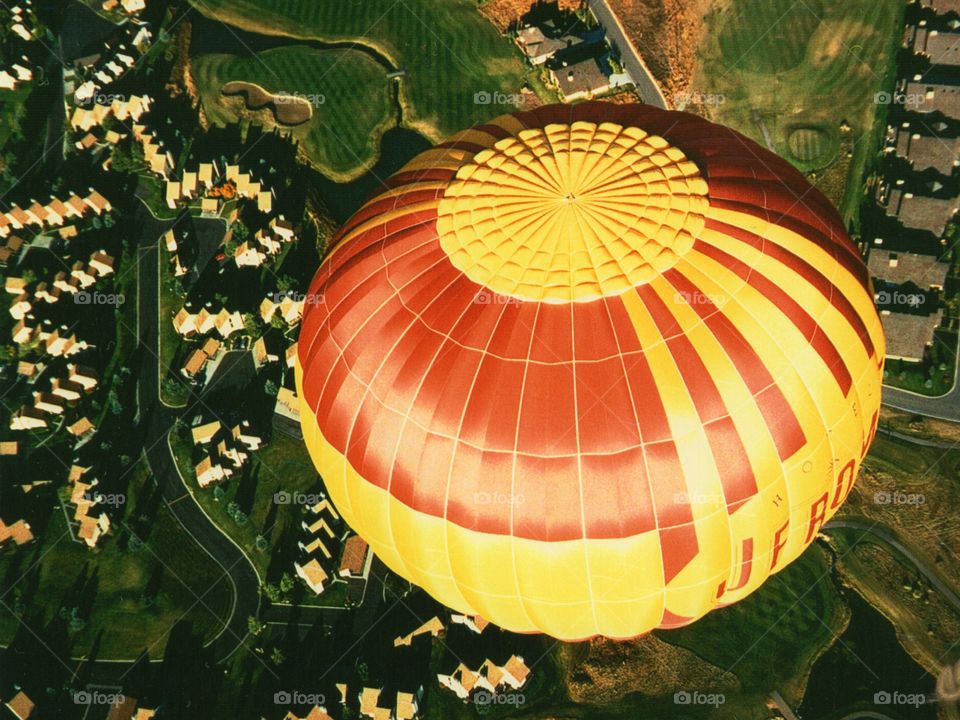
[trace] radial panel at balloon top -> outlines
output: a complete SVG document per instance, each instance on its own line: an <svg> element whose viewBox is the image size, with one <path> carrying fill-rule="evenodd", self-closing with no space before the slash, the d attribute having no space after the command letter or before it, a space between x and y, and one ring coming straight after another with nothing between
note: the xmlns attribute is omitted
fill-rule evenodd
<svg viewBox="0 0 960 720"><path fill-rule="evenodd" d="M480 615L511 631L543 632L568 641L599 635L620 638L687 624L710 610L743 598L802 552L848 494L877 424L884 343L865 267L829 202L787 163L735 132L692 115L639 106L589 103L516 113L463 132L412 160L348 221L314 279L300 337L297 374L305 438L334 503L389 567L454 609Z"/></svg>

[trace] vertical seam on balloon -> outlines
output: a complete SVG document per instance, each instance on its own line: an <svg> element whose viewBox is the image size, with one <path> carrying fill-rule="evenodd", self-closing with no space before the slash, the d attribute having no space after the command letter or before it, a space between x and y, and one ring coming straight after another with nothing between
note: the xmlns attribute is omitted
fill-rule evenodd
<svg viewBox="0 0 960 720"><path fill-rule="evenodd" d="M510 534L511 559L515 586L520 607L532 627L539 627L541 623L535 623L521 589L516 549L517 539L515 531L515 513L516 479L519 449L519 439L527 376L530 363L537 324L541 308L541 304L537 302L533 325L530 329L530 339L528 343L527 356L525 361L519 396L514 442L511 463L510 522L509 520Z"/></svg>
<svg viewBox="0 0 960 720"><path fill-rule="evenodd" d="M595 633L601 634L601 628L597 613L596 598L593 591L593 587L590 558L590 543L587 535L585 501L583 482L583 475L578 406L578 396L576 362L576 330L574 320L574 303L569 303L571 334L571 360L575 433L577 441L577 461L578 481L580 501L581 524L583 535L583 540L582 544L586 574L587 593L590 599L590 605L594 623Z"/></svg>
<svg viewBox="0 0 960 720"><path fill-rule="evenodd" d="M704 427L703 433L705 445L710 449L710 453L717 476L717 480L721 497L723 502L724 513L716 512L711 515L722 515L722 519L725 523L729 544L728 565L724 576L727 580L732 573L737 553L736 540L731 519L722 478L722 474L719 461L714 452L712 444L709 437ZM661 293L656 287L659 283L653 282L648 285L649 291L659 298L675 323L678 328L683 328L682 336L690 342L688 337L689 329L681 322L679 317L670 308L668 303L662 299ZM718 604L718 600L715 589L703 582L699 582L695 587L699 590L705 586L710 590L707 596L707 605L712 609ZM694 398L690 388L684 382L684 387L696 414L698 419L702 420L698 403ZM727 415L730 416L730 410L724 398L717 387L713 377L709 375L709 365L708 367L708 380L713 383L722 403ZM678 374L682 380L684 375L677 362L672 349L669 345L665 338L664 343L667 347L670 356L674 361ZM672 288L673 286L662 274L656 278L668 287ZM695 325L705 325L703 319L698 316ZM696 520L694 520L694 528L697 526ZM695 353L695 348L693 348L691 343L691 348ZM690 312L695 314L691 307ZM742 445L742 439L738 438ZM653 324L657 325L655 319Z"/></svg>

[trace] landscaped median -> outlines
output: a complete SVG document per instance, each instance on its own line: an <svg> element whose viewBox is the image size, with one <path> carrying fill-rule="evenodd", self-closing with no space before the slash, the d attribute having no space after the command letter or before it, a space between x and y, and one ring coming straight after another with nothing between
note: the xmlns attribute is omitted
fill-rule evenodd
<svg viewBox="0 0 960 720"><path fill-rule="evenodd" d="M276 431L268 443L252 454L253 458L244 475L227 480L213 487L200 488L196 478L194 449L188 428L179 424L169 432L168 441L178 468L187 488L207 515L250 559L264 583L280 586L284 574L293 576L298 542L302 532L301 526L307 505L317 502L319 482L316 471L302 442ZM284 590L282 600L302 604L335 607L342 607L345 585L335 581L320 596L314 596L296 579L294 588Z"/></svg>
<svg viewBox="0 0 960 720"><path fill-rule="evenodd" d="M146 649L153 658L162 657L171 630L178 621L191 622L194 633L206 643L220 632L231 608L232 596L228 578L199 545L187 535L159 498L145 462L141 460L134 471L126 493L110 497L121 504L111 531L94 551L72 538L64 512L56 502L51 503L51 517L38 548L31 554L37 565L24 562L17 568L17 554L0 554L0 576L7 579L4 607L0 607L0 644L7 646L22 629L21 621L39 629L61 618L67 626L65 646L57 650L72 657L85 657L95 649L97 660L133 660Z"/></svg>

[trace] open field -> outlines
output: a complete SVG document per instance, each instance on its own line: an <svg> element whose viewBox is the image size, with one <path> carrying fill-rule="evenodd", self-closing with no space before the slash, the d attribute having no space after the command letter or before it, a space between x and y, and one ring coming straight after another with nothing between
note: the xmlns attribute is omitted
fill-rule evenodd
<svg viewBox="0 0 960 720"><path fill-rule="evenodd" d="M194 5L200 13L249 31L330 42L353 41L374 48L405 72L400 84L400 97L406 112L406 124L435 140L510 110L506 105L474 103L474 95L479 92L517 94L525 81L525 70L519 55L508 39L504 37L477 11L476 3L469 0L410 0L400 3L389 0L368 0L351 3L316 2L312 0L205 0ZM373 89L354 82L351 86L364 103ZM272 86L244 77L272 90ZM347 73L347 69L338 67L338 72ZM321 87L309 92L325 92Z"/></svg>
<svg viewBox="0 0 960 720"><path fill-rule="evenodd" d="M211 639L220 629L232 599L228 580L205 552L184 531L153 491L153 483L142 460L133 472L123 512L114 518L114 527L96 551L72 540L62 510L56 506L39 546L0 557L0 576L4 577L5 602L29 625L40 629L59 621L59 609L78 607L85 626L69 633L66 650L73 656L84 656L94 648L99 659L130 659L147 649L153 657L161 656L172 627L180 618L191 621L198 635ZM6 608L0 609L0 642L8 644L18 632L25 632L12 612ZM141 548L131 544L129 539L134 532L145 542ZM36 571L27 572L30 564L39 560ZM141 517L151 516L148 523L141 522Z"/></svg>
<svg viewBox="0 0 960 720"><path fill-rule="evenodd" d="M208 119L223 126L244 118L268 128L277 128L301 144L305 153L317 169L335 179L348 179L355 176L376 158L381 135L393 122L389 86L385 69L363 52L342 49L320 50L305 46L290 46L263 51L254 56L241 56L228 54L204 54L192 59L192 72ZM268 93L290 96L308 104L312 115L291 126L278 122L279 116L268 106L250 110L250 97L228 96L221 91L238 82L253 83ZM295 109L297 105L283 104L278 107Z"/></svg>
<svg viewBox="0 0 960 720"><path fill-rule="evenodd" d="M712 119L734 127L765 146L762 124L768 129L775 151L791 161L814 181L838 207L846 223L855 222L861 198L860 181L877 149L886 109L875 104L875 93L892 88L895 50L898 46L904 4L894 0L852 0L846 3L781 0L733 0L710 13L693 90L723 99L709 108Z"/></svg>
<svg viewBox="0 0 960 720"><path fill-rule="evenodd" d="M291 496L314 492L319 484L317 473L302 443L277 432L266 446L253 454L252 468L246 477L230 479L221 486L225 494L218 500L213 487L201 489L196 480L189 430L182 435L174 428L169 437L176 462L191 492L205 511L247 554L264 580L277 580L270 571L274 546L295 551L302 517L303 504L275 503L274 494L283 490ZM248 519L239 524L227 513L227 506L236 502ZM262 534L270 544L268 551L256 548L256 537ZM280 570L293 573L292 559Z"/></svg>
<svg viewBox="0 0 960 720"><path fill-rule="evenodd" d="M802 697L811 666L821 652L831 645L835 633L839 633L848 621L849 612L837 591L830 576L830 560L823 548L814 545L784 570L768 579L754 594L735 604L712 612L692 625L677 630L656 632L659 639L690 650L704 660L735 675L740 679L744 693L764 694L777 688L788 700L797 701Z"/></svg>

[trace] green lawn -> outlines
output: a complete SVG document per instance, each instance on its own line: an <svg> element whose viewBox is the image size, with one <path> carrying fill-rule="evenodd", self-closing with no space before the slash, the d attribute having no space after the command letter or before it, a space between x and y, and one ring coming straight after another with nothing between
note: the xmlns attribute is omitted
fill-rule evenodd
<svg viewBox="0 0 960 720"><path fill-rule="evenodd" d="M169 436L174 456L190 490L207 513L248 555L263 579L275 580L276 572L267 573L276 548L285 553L295 550L304 507L299 504L276 504L273 495L281 490L291 494L315 492L319 484L317 473L302 442L276 432L270 442L254 455L249 480L232 479L221 485L225 495L218 500L213 488L200 489L197 483L193 459L193 450L188 431L181 432L175 429ZM238 523L228 514L227 507L233 501L250 507L246 522ZM255 543L258 534L262 534L271 545L265 552L257 549ZM292 558L288 567L285 563L279 570L293 573Z"/></svg>
<svg viewBox="0 0 960 720"><path fill-rule="evenodd" d="M291 46L264 51L256 55L204 54L192 59L192 73L201 94L204 109L209 119L223 125L238 121L238 117L248 117L271 128L276 126L271 110L267 108L252 112L247 109L242 96L224 97L219 90L226 82L247 80L270 92L297 96L313 101L311 119L297 126L278 126L300 143L313 164L330 177L346 179L359 173L366 166L374 162L378 152L380 137L393 122L389 84L385 69L363 52L352 50L320 50L305 46Z"/></svg>
<svg viewBox="0 0 960 720"><path fill-rule="evenodd" d="M152 657L161 656L171 628L180 618L192 623L196 633L210 640L220 629L232 602L229 584L219 567L185 532L163 504L149 497L154 485L142 460L133 472L123 512L115 518L113 528L94 551L71 539L63 512L51 501L51 520L38 545L0 555L0 574L8 591L3 600L32 628L42 628L57 617L61 607L87 606L84 628L69 634L69 650L74 657L85 656L98 642L99 659L129 659L148 649ZM0 642L7 645L20 629L20 621L8 610L0 606ZM146 539L142 548L128 542L132 532ZM39 558L36 573L24 573Z"/></svg>
<svg viewBox="0 0 960 720"><path fill-rule="evenodd" d="M162 245L158 251L160 256L159 341L161 382L160 387L161 400L168 405L178 407L184 406L189 395L189 388L175 365L183 340L173 326L172 319L183 305L185 294L180 288L179 281L174 277L170 261L170 255ZM165 381L171 369L176 377L170 381Z"/></svg>
<svg viewBox="0 0 960 720"><path fill-rule="evenodd" d="M762 120L771 134L775 150L805 172L816 171L815 183L837 204L847 224L855 220L861 199L860 180L876 152L887 108L875 103L875 93L892 88L895 49L899 46L903 4L897 0L852 0L842 3L819 0L733 0L726 9L711 13L707 19L708 28L701 51L697 90L722 96L725 100L713 110L713 119L737 129L765 145L758 118ZM840 129L844 120L851 128L847 134Z"/></svg>
<svg viewBox="0 0 960 720"><path fill-rule="evenodd" d="M525 80L525 71L519 55L508 39L504 37L477 11L476 2L469 0L365 0L361 2L334 2L329 0L204 0L195 4L197 10L206 15L250 31L325 41L355 41L374 47L407 73L401 81L401 99L406 109L406 123L435 140L508 111L510 107L474 103L474 94L480 92L518 93ZM372 89L358 87L357 93L366 97Z"/></svg>
<svg viewBox="0 0 960 720"><path fill-rule="evenodd" d="M764 585L741 602L712 612L692 625L677 630L657 632L658 637L667 642L687 648L714 665L734 673L741 681L744 692L766 692L778 688L786 696L798 691L814 660L832 641L832 634L845 619L845 607L832 581L826 551L814 545L784 570L768 579Z"/></svg>

